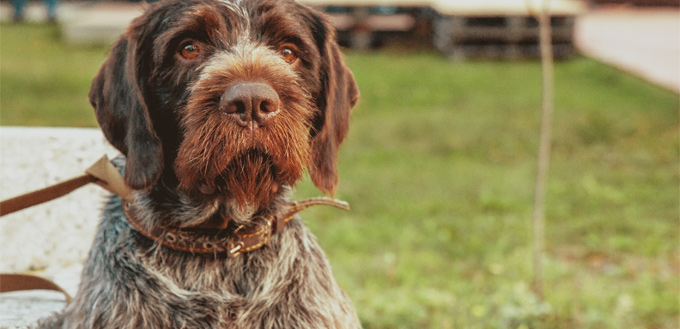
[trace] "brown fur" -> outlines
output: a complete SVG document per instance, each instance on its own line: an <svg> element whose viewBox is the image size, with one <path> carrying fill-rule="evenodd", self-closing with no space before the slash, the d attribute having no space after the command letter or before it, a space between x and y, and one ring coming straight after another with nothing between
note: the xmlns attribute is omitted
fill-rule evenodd
<svg viewBox="0 0 680 329"><path fill-rule="evenodd" d="M306 167L315 185L326 194L334 195L338 180L336 161L338 148L347 133L351 108L355 105L359 94L351 73L344 64L330 24L322 14L289 0L171 0L152 4L129 28L115 45L92 85L90 99L102 129L108 140L126 156L116 160L128 185L136 190L131 210L145 226L190 227L229 219L226 231L249 222L254 217L278 212ZM201 256L165 248L135 231L121 210L121 199L113 196L108 204L84 270L78 294L65 311L41 322L38 328L360 328L353 306L334 280L328 261L312 235L296 217L263 248L230 259L223 255ZM259 96L237 91L263 113L232 111L224 97L236 88L254 83L274 91L273 102L258 108ZM200 51L198 56L186 56L182 49L188 44ZM293 49L297 59L290 60L288 49Z"/></svg>

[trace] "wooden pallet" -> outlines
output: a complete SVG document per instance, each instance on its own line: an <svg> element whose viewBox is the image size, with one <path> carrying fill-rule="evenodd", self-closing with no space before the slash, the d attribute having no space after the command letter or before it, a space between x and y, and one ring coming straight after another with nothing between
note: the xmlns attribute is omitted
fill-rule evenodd
<svg viewBox="0 0 680 329"><path fill-rule="evenodd" d="M530 58L540 56L539 45L539 27L536 18L532 16L440 16L435 19L434 26L434 46L447 55L455 59L478 58L500 58L505 59ZM574 16L551 16L552 40L555 58L562 59L570 56L574 53L573 38Z"/></svg>
<svg viewBox="0 0 680 329"><path fill-rule="evenodd" d="M341 44L352 48L365 49L381 45L396 44L408 47L415 46L433 46L453 58L459 59L483 57L498 58L514 58L539 57L539 26L533 15L541 9L542 0L343 0L300 0L308 4L330 12ZM552 0L550 4L552 16L553 40L555 58L567 58L574 52L572 38L575 16L584 10L584 2L577 0ZM379 11L386 8L388 13Z"/></svg>

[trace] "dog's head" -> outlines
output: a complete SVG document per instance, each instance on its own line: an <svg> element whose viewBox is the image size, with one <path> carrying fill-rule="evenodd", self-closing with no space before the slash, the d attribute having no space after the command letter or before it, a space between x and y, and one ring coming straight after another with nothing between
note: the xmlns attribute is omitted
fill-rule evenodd
<svg viewBox="0 0 680 329"><path fill-rule="evenodd" d="M133 189L150 189L161 179L174 180L182 191L199 195L227 195L242 203L258 203L267 200L281 185L291 185L300 179L306 167L315 185L326 194L334 195L338 179L336 163L338 147L347 133L350 113L358 98L358 91L352 75L343 62L332 28L323 15L293 1L257 0L187 0L159 2L151 5L144 14L135 20L116 44L93 82L89 97L106 138L126 156L125 181Z"/></svg>

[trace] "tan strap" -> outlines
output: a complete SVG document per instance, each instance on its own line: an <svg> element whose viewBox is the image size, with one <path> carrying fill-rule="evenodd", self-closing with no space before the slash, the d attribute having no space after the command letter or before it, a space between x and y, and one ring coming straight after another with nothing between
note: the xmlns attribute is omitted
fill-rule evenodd
<svg viewBox="0 0 680 329"><path fill-rule="evenodd" d="M55 199L65 195L89 183L96 183L107 190L120 196L126 200L131 200L132 191L125 183L121 175L109 160L105 156L100 159L91 167L87 169L85 174L51 186L15 197L0 202L0 216L4 216L11 213Z"/></svg>
<svg viewBox="0 0 680 329"><path fill-rule="evenodd" d="M70 304L72 300L71 296L62 288L60 286L53 282L43 278L35 276L22 274L0 274L0 293L16 291L37 290L48 290L60 292L65 296L67 304Z"/></svg>
<svg viewBox="0 0 680 329"><path fill-rule="evenodd" d="M95 183L107 190L119 196L123 199L128 201L132 201L132 190L126 184L123 178L119 172L106 156L104 156L84 172L96 178Z"/></svg>

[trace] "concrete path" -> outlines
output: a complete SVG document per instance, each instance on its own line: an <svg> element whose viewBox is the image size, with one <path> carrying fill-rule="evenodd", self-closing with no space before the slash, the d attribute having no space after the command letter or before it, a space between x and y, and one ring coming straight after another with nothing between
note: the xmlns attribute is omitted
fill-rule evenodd
<svg viewBox="0 0 680 329"><path fill-rule="evenodd" d="M612 7L594 10L579 17L576 24L575 37L576 44L580 51L587 56L597 59L671 90L680 93L680 9L637 9L622 7Z"/></svg>
<svg viewBox="0 0 680 329"><path fill-rule="evenodd" d="M31 208L16 212L0 218L0 273L24 273L28 271L54 281L72 295L77 291L82 265L89 252L104 204L109 193L94 184L90 184L58 199ZM41 188L77 176L105 154L112 158L119 154L105 140L100 129L7 127L0 126L0 199L5 199ZM64 297L57 293L45 291L5 293L0 294L0 329L25 326L64 307Z"/></svg>

